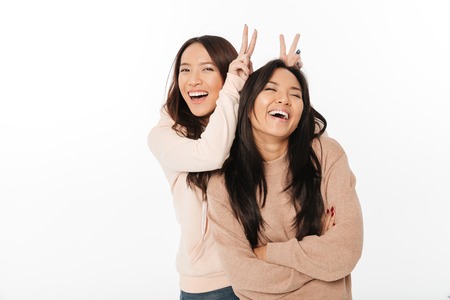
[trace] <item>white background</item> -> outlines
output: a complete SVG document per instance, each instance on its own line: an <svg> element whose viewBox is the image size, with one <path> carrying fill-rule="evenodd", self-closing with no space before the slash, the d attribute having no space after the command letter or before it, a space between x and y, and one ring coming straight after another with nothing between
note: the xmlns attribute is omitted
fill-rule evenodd
<svg viewBox="0 0 450 300"><path fill-rule="evenodd" d="M305 72L309 78L312 102L329 122L328 133L344 146L358 180L357 187L364 215L365 239L363 255L353 274L353 299L447 299L450 294L450 198L449 194L450 70L450 0L366 1L205 1L89 1L1 1L0 6L0 300L25 299L178 299L178 277L174 264L178 238L178 230L167 183L159 166L147 148L146 139L148 131L157 121L159 108L164 100L166 83L174 56L183 42L192 36L211 34L223 35L239 49L243 24L260 32L253 59L256 68L279 54L278 34L284 33L289 46L295 33L299 32Z"/></svg>

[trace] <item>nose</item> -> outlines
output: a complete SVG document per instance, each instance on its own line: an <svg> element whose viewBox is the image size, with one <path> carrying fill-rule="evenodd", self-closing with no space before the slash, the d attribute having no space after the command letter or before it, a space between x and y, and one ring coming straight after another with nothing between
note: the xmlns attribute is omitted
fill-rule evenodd
<svg viewBox="0 0 450 300"><path fill-rule="evenodd" d="M202 80L197 76L196 76L193 74L188 82L188 83L190 86L194 86L198 85L202 83Z"/></svg>
<svg viewBox="0 0 450 300"><path fill-rule="evenodd" d="M199 79L195 79L197 80L190 80L189 83L190 86L195 86L201 84L201 80Z"/></svg>
<svg viewBox="0 0 450 300"><path fill-rule="evenodd" d="M277 103L278 103L286 105L290 105L291 103L289 99L289 97L285 96L281 96L277 99Z"/></svg>

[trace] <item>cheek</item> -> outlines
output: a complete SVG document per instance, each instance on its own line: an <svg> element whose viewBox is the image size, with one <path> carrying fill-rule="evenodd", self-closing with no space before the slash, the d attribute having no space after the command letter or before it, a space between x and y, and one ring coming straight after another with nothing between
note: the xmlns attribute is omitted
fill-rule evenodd
<svg viewBox="0 0 450 300"><path fill-rule="evenodd" d="M267 97L259 96L255 99L254 106L254 112L258 115L262 114L265 115L268 107L273 102L272 99L271 99Z"/></svg>
<svg viewBox="0 0 450 300"><path fill-rule="evenodd" d="M300 121L300 119L302 115L304 106L303 107L303 102L300 102L298 105L297 109L296 110L297 114L296 112L298 120Z"/></svg>
<svg viewBox="0 0 450 300"><path fill-rule="evenodd" d="M220 90L222 89L223 85L222 81L220 79L211 80L208 85L210 89L209 91L210 95L210 97L214 99L218 99Z"/></svg>
<svg viewBox="0 0 450 300"><path fill-rule="evenodd" d="M293 118L294 118L293 127L296 128L300 122L302 116L303 110L303 104L302 104L297 107L296 106L295 112Z"/></svg>
<svg viewBox="0 0 450 300"><path fill-rule="evenodd" d="M187 80L182 77L178 77L178 86L181 93L184 98L185 96L185 88L186 82Z"/></svg>

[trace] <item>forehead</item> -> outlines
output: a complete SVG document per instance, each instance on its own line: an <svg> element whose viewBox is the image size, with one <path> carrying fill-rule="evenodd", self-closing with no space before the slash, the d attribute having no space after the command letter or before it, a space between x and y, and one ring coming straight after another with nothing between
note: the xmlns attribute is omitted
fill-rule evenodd
<svg viewBox="0 0 450 300"><path fill-rule="evenodd" d="M181 64L194 64L199 63L212 62L212 60L206 49L202 44L197 42L187 47L181 56Z"/></svg>
<svg viewBox="0 0 450 300"><path fill-rule="evenodd" d="M281 86L295 87L300 88L300 84L296 77L288 70L284 68L277 68L272 75L269 81L277 84Z"/></svg>

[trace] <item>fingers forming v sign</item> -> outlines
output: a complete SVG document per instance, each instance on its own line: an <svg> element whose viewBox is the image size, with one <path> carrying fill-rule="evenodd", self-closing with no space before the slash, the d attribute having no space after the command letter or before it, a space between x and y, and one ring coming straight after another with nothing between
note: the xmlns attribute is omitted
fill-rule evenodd
<svg viewBox="0 0 450 300"><path fill-rule="evenodd" d="M300 50L296 48L300 37L300 34L297 33L294 38L293 42L290 48L288 53L286 53L286 48L285 39L283 34L280 34L280 59L284 61L288 66L295 66L299 68L301 68L303 64L301 60L300 54Z"/></svg>
<svg viewBox="0 0 450 300"><path fill-rule="evenodd" d="M229 72L237 75L246 80L251 73L253 72L253 68L251 60L251 56L254 50L256 44L257 34L256 28L253 32L252 37L249 44L248 41L248 26L244 24L244 28L242 38L242 44L237 58L230 64L229 68Z"/></svg>

